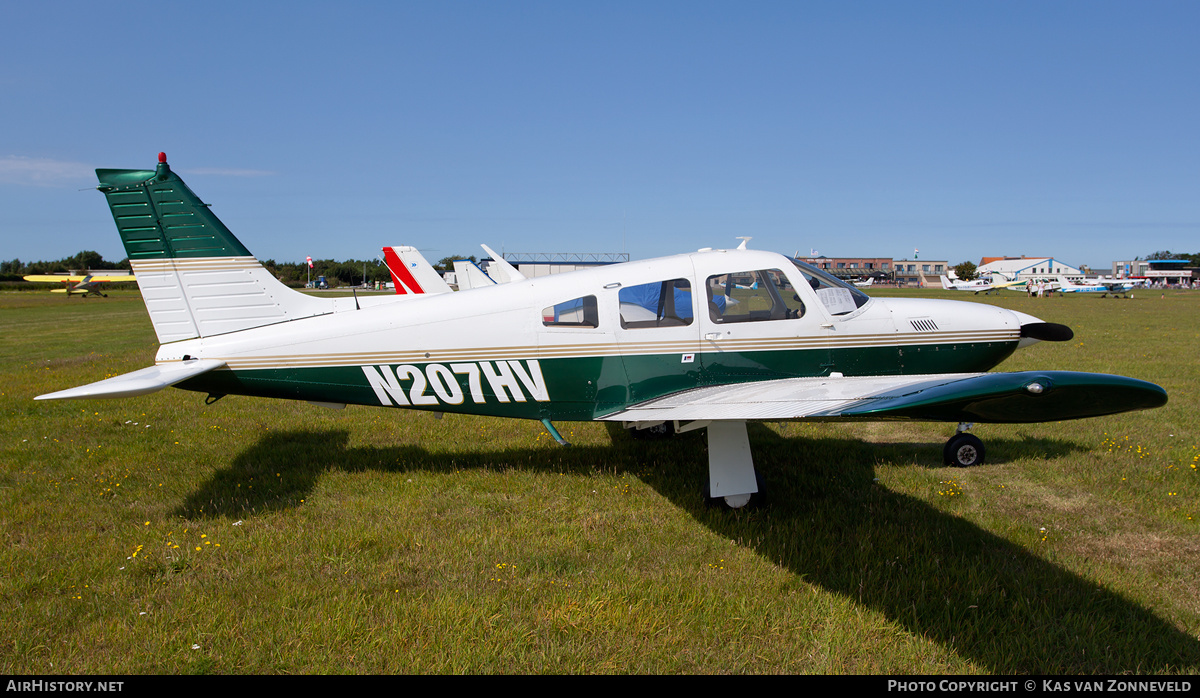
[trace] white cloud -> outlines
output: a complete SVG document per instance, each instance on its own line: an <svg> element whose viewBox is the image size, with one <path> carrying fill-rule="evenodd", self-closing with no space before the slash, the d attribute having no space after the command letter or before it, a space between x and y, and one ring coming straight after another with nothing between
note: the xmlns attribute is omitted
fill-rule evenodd
<svg viewBox="0 0 1200 698"><path fill-rule="evenodd" d="M60 186L75 185L95 180L94 167L83 163L57 160L49 158L35 158L9 155L0 157L0 183L39 186Z"/></svg>

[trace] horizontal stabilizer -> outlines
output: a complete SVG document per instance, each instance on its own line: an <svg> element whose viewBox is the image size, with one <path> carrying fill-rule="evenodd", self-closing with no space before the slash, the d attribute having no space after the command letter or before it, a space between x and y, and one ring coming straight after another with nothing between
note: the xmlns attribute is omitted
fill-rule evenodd
<svg viewBox="0 0 1200 698"><path fill-rule="evenodd" d="M178 362L164 363L86 385L35 397L39 400L116 398L136 396L155 392L185 380L224 366L225 361L214 359L191 359Z"/></svg>

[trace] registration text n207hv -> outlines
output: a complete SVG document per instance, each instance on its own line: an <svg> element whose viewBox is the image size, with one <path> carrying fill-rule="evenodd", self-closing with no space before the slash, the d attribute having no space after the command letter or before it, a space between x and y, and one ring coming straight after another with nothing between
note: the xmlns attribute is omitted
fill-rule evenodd
<svg viewBox="0 0 1200 698"><path fill-rule="evenodd" d="M461 405L469 398L474 404L485 404L489 397L500 403L525 402L528 398L538 402L550 401L549 395L538 360L530 359L525 361L513 360L469 362L444 364L432 363L424 367L408 364L393 367L386 365L360 367L382 406ZM485 379L490 390L485 394L484 385ZM466 377L465 391L460 377Z"/></svg>

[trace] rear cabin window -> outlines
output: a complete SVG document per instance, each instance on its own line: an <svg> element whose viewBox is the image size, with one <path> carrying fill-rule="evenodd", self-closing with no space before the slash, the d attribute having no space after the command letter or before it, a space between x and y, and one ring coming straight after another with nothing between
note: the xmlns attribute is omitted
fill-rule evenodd
<svg viewBox="0 0 1200 698"><path fill-rule="evenodd" d="M597 297L589 295L560 303L543 309L542 318L544 326L574 327L584 327L595 328L599 326Z"/></svg>
<svg viewBox="0 0 1200 698"><path fill-rule="evenodd" d="M802 317L805 312L805 307L798 294L781 270L772 269L729 273L708 277L706 284L709 314L714 323L722 324L792 319Z"/></svg>
<svg viewBox="0 0 1200 698"><path fill-rule="evenodd" d="M641 328L687 326L693 322L692 295L690 283L687 279L674 279L622 288L619 293L621 328Z"/></svg>

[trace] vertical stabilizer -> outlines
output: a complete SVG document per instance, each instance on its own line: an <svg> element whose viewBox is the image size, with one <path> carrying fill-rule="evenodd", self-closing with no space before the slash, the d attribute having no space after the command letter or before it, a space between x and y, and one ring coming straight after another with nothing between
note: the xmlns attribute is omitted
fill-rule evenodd
<svg viewBox="0 0 1200 698"><path fill-rule="evenodd" d="M385 263L391 274L396 294L433 294L446 293L452 291L449 286L432 266L414 246L390 246L382 248Z"/></svg>
<svg viewBox="0 0 1200 698"><path fill-rule="evenodd" d="M483 287L496 285L496 281L471 260L455 260L453 263L458 287L460 291Z"/></svg>
<svg viewBox="0 0 1200 698"><path fill-rule="evenodd" d="M329 302L293 291L276 280L170 168L162 152L156 171L96 169L100 190L105 194L156 332L161 343L226 333L332 311Z"/></svg>
<svg viewBox="0 0 1200 698"><path fill-rule="evenodd" d="M493 262L489 266L489 276L493 278L496 283L507 283L524 280L527 278L514 266L486 245L480 244L484 251L491 256Z"/></svg>

